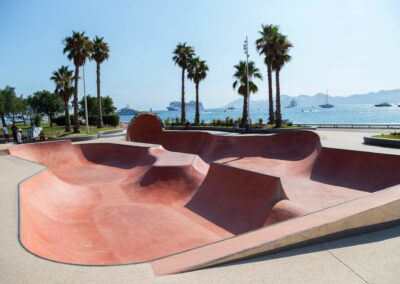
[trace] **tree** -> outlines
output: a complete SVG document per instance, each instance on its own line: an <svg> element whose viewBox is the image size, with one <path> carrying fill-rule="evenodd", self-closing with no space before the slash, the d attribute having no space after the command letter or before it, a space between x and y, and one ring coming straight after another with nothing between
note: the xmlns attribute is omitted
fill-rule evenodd
<svg viewBox="0 0 400 284"><path fill-rule="evenodd" d="M181 81L181 123L184 124L186 123L185 99L185 72L188 66L188 64L190 60L194 55L194 48L190 46L187 46L186 43L179 43L173 52L173 56L172 59L176 65L177 65L182 68Z"/></svg>
<svg viewBox="0 0 400 284"><path fill-rule="evenodd" d="M85 34L85 32L77 32L73 31L72 36L65 38L63 42L64 46L63 53L67 55L68 59L73 61L75 66L74 89L74 97L73 101L74 109L74 133L79 133L78 100L78 92L79 70L80 66L84 65L91 52L93 43L89 39Z"/></svg>
<svg viewBox="0 0 400 284"><path fill-rule="evenodd" d="M238 93L243 96L244 100L243 106L242 125L243 126L249 123L249 109L248 105L249 105L250 94L258 92L258 86L252 81L256 78L262 80L262 76L258 68L255 67L255 63L251 60L248 64L248 72L249 78L247 78L246 65L246 61L241 61L236 65L234 66L235 70L233 77L236 79L233 84L233 89L238 88ZM247 80L249 80L249 95L247 92Z"/></svg>
<svg viewBox="0 0 400 284"><path fill-rule="evenodd" d="M199 125L200 121L199 102L199 83L206 78L207 74L208 69L209 70L208 66L204 60L200 60L200 58L198 57L194 57L189 61L188 68L188 78L194 82L195 83L196 95L196 103L195 124Z"/></svg>
<svg viewBox="0 0 400 284"><path fill-rule="evenodd" d="M55 90L55 94L61 98L64 103L65 122L66 132L70 132L71 128L69 110L69 101L74 92L74 87L72 86L73 76L73 71L68 69L68 66L62 65L58 70L53 72L50 79L54 82L56 87Z"/></svg>
<svg viewBox="0 0 400 284"><path fill-rule="evenodd" d="M5 126L6 125L5 118L6 115L13 114L13 119L16 113L17 114L21 108L23 99L22 97L18 98L15 92L15 88L8 86L7 85L4 89L0 90L0 114L3 126Z"/></svg>
<svg viewBox="0 0 400 284"><path fill-rule="evenodd" d="M26 125L25 114L26 116L27 110L27 99L25 99L21 94L18 98L17 95L14 100L13 107L13 112L12 110L13 116L13 120L15 115L16 114L20 114L23 120L24 125Z"/></svg>
<svg viewBox="0 0 400 284"><path fill-rule="evenodd" d="M274 45L272 58L272 68L275 72L276 88L276 103L275 120L277 128L281 127L282 123L281 109L280 96L280 72L284 65L291 60L291 55L290 57L289 52L290 48L294 46L288 40L286 35L279 34L274 41Z"/></svg>
<svg viewBox="0 0 400 284"><path fill-rule="evenodd" d="M105 115L110 114L114 114L116 109L113 102L112 98L109 96L105 96L107 97L101 97L101 104L102 114ZM97 97L89 95L88 94L86 98L87 100L87 104L88 114L91 116L97 116L98 114L98 110ZM79 103L80 107L80 113L83 114L85 105L84 103L84 99L81 99Z"/></svg>
<svg viewBox="0 0 400 284"><path fill-rule="evenodd" d="M279 34L279 27L275 25L262 25L262 30L258 32L260 33L260 38L256 40L256 47L260 55L264 55L264 61L267 66L268 86L268 91L269 113L269 124L274 124L275 122L273 102L272 79L272 63L273 57L272 57L274 50L274 42L276 38Z"/></svg>
<svg viewBox="0 0 400 284"><path fill-rule="evenodd" d="M102 40L105 38L96 36L93 41L93 48L92 52L91 57L92 60L96 61L96 65L97 87L97 127L102 129L103 125L103 121L101 108L102 102L101 104L100 83L100 67L101 63L102 63L109 58L109 51L110 51L109 47L107 43Z"/></svg>
<svg viewBox="0 0 400 284"><path fill-rule="evenodd" d="M56 113L63 111L63 104L59 96L46 90L41 91L37 91L32 95L28 97L27 101L32 110L37 114L46 115L49 117L50 127L52 127L52 120Z"/></svg>

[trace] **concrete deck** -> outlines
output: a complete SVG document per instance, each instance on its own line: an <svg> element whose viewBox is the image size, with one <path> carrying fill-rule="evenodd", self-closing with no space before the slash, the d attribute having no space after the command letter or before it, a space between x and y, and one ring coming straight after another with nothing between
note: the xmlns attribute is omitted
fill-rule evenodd
<svg viewBox="0 0 400 284"><path fill-rule="evenodd" d="M0 188L1 192L0 205L0 240L2 240L2 249L0 253L0 283L155 283L264 283L269 281L275 283L397 283L400 276L400 226L381 231L321 244L274 254L222 266L181 274L158 277L154 276L151 265L147 263L143 264L103 267L91 267L61 264L39 258L26 251L18 242L18 226L17 222L18 214L17 191L18 183L43 169L41 166L18 158L0 154ZM365 151L369 151L371 146L362 145L361 142L351 139L348 132L330 131L317 131L320 135L323 146L343 148ZM373 151L382 153L399 154L400 150L384 148L373 147ZM354 138L360 136L359 132L352 134Z"/></svg>

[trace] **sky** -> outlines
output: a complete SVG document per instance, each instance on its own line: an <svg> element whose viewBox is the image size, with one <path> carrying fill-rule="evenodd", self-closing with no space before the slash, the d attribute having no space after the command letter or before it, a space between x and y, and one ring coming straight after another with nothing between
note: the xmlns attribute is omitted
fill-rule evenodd
<svg viewBox="0 0 400 284"><path fill-rule="evenodd" d="M292 59L281 72L281 93L293 96L302 94L311 95L328 90L330 95L343 96L400 88L400 1L396 0L323 0L289 1L249 0L245 1L225 0L182 1L178 0L123 0L119 1L81 0L58 1L50 0L0 0L0 88L10 85L16 88L17 94L29 95L39 90L54 90L54 85L49 79L52 72L62 65L74 66L62 52L63 47L62 40L74 31L85 31L89 37L102 36L110 46L110 59L101 66L102 95L110 95L118 108L128 105L132 108L143 110L154 109L165 109L169 102L180 100L181 69L172 62L172 51L179 42L185 42L194 47L197 55L207 61L210 69L207 78L200 84L200 99L206 108L222 106L233 100L240 98L232 88L234 65L245 58L243 51L243 42L247 34L249 38L250 60L254 61L264 76L264 80L256 83L259 87L259 92L251 96L253 100L267 99L266 65L256 51L254 43L262 24L278 24L282 33L287 35L294 46L291 51ZM95 62L88 62L85 66L87 93L96 94ZM195 89L193 83L186 80L186 101L195 99ZM79 97L83 95L82 83L80 83Z"/></svg>

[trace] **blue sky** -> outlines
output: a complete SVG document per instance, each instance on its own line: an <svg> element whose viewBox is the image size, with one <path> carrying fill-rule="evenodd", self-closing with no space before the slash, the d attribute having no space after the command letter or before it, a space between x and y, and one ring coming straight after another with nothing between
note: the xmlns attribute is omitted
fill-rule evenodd
<svg viewBox="0 0 400 284"><path fill-rule="evenodd" d="M250 57L266 76L266 68L261 57L257 55L254 45L261 24L277 24L293 43L292 60L281 73L281 83L282 93L290 95L306 94L311 95L329 89L329 94L342 96L379 90L400 88L400 1L337 0L333 1L316 0L302 1L235 1L197 1L129 0L123 1L73 0L65 1L43 0L31 1L13 0L0 0L0 88L8 85L15 86L18 94L28 95L43 89L54 90L53 84L49 79L52 71L63 65L73 66L62 52L62 40L74 30L85 31L90 37L103 36L111 48L110 60L102 65L102 93L112 96L118 108L128 104L132 107L142 109L164 109L171 100L180 100L180 70L171 60L171 53L177 43L185 41L194 46L197 54L208 62L210 69L208 77L200 86L200 95L205 107L220 106L240 97L232 90L233 65L244 58L242 47L243 40L248 34L250 45ZM95 94L95 63L89 63L86 68L88 93ZM265 99L267 94L267 81L258 81L259 91L252 99ZM187 100L194 99L194 85L187 80Z"/></svg>

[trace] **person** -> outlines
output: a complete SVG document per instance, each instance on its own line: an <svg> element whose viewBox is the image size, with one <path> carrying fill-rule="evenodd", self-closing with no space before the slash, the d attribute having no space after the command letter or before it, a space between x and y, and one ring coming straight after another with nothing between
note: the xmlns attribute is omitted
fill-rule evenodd
<svg viewBox="0 0 400 284"><path fill-rule="evenodd" d="M249 133L249 131L250 127L248 123L247 122L244 126L245 130L245 133Z"/></svg>
<svg viewBox="0 0 400 284"><path fill-rule="evenodd" d="M8 126L6 125L4 126L3 127L4 139L5 143L9 142L9 135Z"/></svg>
<svg viewBox="0 0 400 284"><path fill-rule="evenodd" d="M189 129L190 127L190 123L188 120L185 125L185 129Z"/></svg>
<svg viewBox="0 0 400 284"><path fill-rule="evenodd" d="M11 128L13 136L14 143L16 140L17 142L17 135L18 129L16 125L14 123Z"/></svg>
<svg viewBox="0 0 400 284"><path fill-rule="evenodd" d="M39 134L40 140L41 141L45 141L45 133L43 129L42 129Z"/></svg>
<svg viewBox="0 0 400 284"><path fill-rule="evenodd" d="M16 139L19 144L22 144L23 143L22 138L22 131L23 130L19 129L17 131L16 137L17 135L17 139Z"/></svg>

